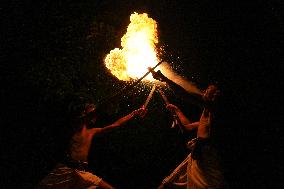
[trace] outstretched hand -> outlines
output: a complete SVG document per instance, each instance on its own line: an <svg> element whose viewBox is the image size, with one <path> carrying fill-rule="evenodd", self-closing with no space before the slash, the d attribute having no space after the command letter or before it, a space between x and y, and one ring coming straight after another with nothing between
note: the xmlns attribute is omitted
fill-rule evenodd
<svg viewBox="0 0 284 189"><path fill-rule="evenodd" d="M147 111L147 110L144 105L142 107L133 111L134 115L138 115L142 118L146 115Z"/></svg>
<svg viewBox="0 0 284 189"><path fill-rule="evenodd" d="M160 70L157 71L151 70L151 73L154 79L158 80L163 82L166 81L166 77L162 74Z"/></svg>
<svg viewBox="0 0 284 189"><path fill-rule="evenodd" d="M142 105L142 107L137 109L133 111L134 115L138 115L144 112L145 111L146 111L144 107Z"/></svg>

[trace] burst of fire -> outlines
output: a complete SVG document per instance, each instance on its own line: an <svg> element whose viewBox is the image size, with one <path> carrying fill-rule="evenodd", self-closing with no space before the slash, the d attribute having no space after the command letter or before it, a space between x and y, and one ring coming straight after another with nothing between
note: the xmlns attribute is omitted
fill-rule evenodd
<svg viewBox="0 0 284 189"><path fill-rule="evenodd" d="M128 26L127 31L121 39L121 49L118 48L112 49L105 59L105 63L106 67L110 70L112 74L121 80L128 81L131 79L136 79L141 77L148 71L147 68L155 66L159 61L157 54L156 45L158 42L157 25L156 21L148 17L147 13L139 14L135 12L130 17L130 23ZM154 80L150 74L143 80L153 81Z"/></svg>

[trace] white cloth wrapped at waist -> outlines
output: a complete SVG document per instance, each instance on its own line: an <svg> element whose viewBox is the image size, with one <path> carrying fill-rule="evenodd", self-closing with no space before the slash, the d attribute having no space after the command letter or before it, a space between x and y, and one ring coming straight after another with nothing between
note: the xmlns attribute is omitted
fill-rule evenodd
<svg viewBox="0 0 284 189"><path fill-rule="evenodd" d="M169 176L164 179L162 183L171 187L168 188L172 188L197 189L218 189L224 187L224 183L223 172L221 168L220 161L216 151L213 147L207 145L202 147L202 151L200 159L196 160L192 159L191 154L188 155L185 159Z"/></svg>
<svg viewBox="0 0 284 189"><path fill-rule="evenodd" d="M66 165L59 163L39 184L36 188L41 189L63 189L90 188L94 189L97 185L98 186L102 179L99 177L89 172L81 171L67 167Z"/></svg>

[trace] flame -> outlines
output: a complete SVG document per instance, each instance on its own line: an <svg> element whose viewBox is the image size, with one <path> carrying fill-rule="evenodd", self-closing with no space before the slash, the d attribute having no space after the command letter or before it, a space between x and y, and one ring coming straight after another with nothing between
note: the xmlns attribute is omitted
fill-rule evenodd
<svg viewBox="0 0 284 189"><path fill-rule="evenodd" d="M128 26L127 31L121 39L121 43L122 49L116 48L110 51L110 53L106 56L105 61L106 66L114 76L121 80L128 81L131 79L136 79L141 77L148 71L147 68L149 67L153 67L160 61L157 57L156 44L158 43L157 26L156 21L148 17L148 14L145 13L141 14L134 12L130 17L130 23ZM144 79L150 81L155 81L150 74Z"/></svg>

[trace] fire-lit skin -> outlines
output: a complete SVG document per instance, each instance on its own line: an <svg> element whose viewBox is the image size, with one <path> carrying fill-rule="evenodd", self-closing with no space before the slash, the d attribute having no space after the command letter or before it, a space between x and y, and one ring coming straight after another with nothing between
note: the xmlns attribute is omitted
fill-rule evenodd
<svg viewBox="0 0 284 189"><path fill-rule="evenodd" d="M196 128L197 128L197 137L205 139L210 137L210 130L212 119L212 113L210 109L211 108L206 107L204 108L201 116L199 121L197 122L191 123L178 107L172 104L168 104L167 107L170 111L171 110L175 111L180 120L184 127L187 131L190 131ZM203 95L203 99L206 101L211 101L211 102L215 101L220 92L215 85L209 85ZM162 184L156 189L165 189L164 185Z"/></svg>
<svg viewBox="0 0 284 189"><path fill-rule="evenodd" d="M206 138L208 138L210 133L210 125L212 117L210 110L208 108L204 108L204 109L201 116L199 121L197 122L191 123L183 113L178 107L172 104L168 104L170 105L167 105L167 109L168 109L175 112L179 118L184 127L187 131L190 131L199 127L197 133L197 137ZM203 95L203 99L206 101L214 101L219 94L219 91L215 85L209 85ZM200 124L200 128L199 126Z"/></svg>
<svg viewBox="0 0 284 189"><path fill-rule="evenodd" d="M184 128L188 131L194 130L194 129L198 127L199 123L200 122L197 122L191 123L188 119L178 107L172 104L168 104L167 107L170 111L174 111L179 118Z"/></svg>
<svg viewBox="0 0 284 189"><path fill-rule="evenodd" d="M87 162L89 150L93 136L107 132L117 127L121 126L128 121L133 118L137 115L145 114L146 109L143 107L133 111L127 115L114 122L114 123L103 128L87 128L87 123L82 123L84 124L82 130L74 134L72 138L70 154L72 159L84 162ZM104 189L114 189L114 187L102 180L99 184L100 187ZM96 120L96 117L95 116L92 120L94 124Z"/></svg>
<svg viewBox="0 0 284 189"><path fill-rule="evenodd" d="M210 137L209 136L210 130L211 114L210 111L206 108L204 109L202 114L200 118L200 121L191 123L178 107L172 104L167 105L167 109L172 110L174 110L176 114L179 118L182 124L187 131L191 131L197 128L198 128L197 135L197 137L206 138ZM201 122L203 123L200 123Z"/></svg>

